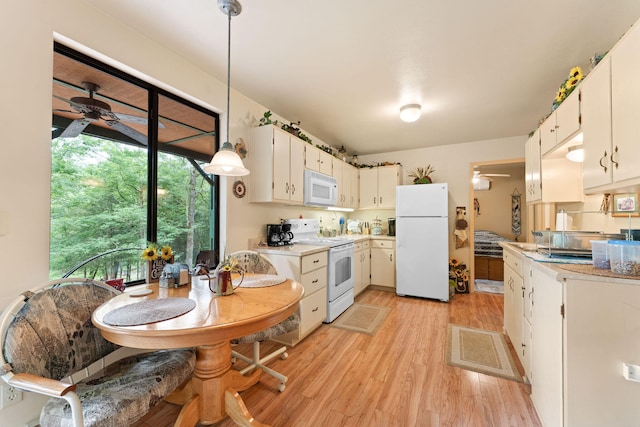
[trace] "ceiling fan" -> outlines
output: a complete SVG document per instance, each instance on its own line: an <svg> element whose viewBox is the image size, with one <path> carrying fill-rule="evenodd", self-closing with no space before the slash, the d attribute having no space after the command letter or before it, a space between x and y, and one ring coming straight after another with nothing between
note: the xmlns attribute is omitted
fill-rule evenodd
<svg viewBox="0 0 640 427"><path fill-rule="evenodd" d="M116 113L111 110L111 106L107 103L94 98L94 94L100 89L99 85L89 82L82 82L82 86L89 92L89 97L73 97L69 100L56 95L52 96L69 104L76 111L68 110L53 110L58 112L79 113L84 117L75 120L69 124L63 132L57 137L62 138L71 138L80 135L90 123L102 120L110 127L144 145L147 145L147 136L121 122L127 122L146 125L148 122L147 118L120 113ZM159 123L160 128L166 127L161 123Z"/></svg>

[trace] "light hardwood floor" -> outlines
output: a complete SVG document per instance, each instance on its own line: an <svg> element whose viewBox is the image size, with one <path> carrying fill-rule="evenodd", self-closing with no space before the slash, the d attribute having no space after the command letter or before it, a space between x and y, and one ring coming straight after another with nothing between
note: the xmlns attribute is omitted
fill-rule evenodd
<svg viewBox="0 0 640 427"><path fill-rule="evenodd" d="M285 392L277 392L277 380L264 374L260 382L241 394L252 415L259 421L276 426L399 426L541 426L529 396L530 389L528 385L477 373L446 365L445 356L447 324L451 323L502 332L503 295L483 293L458 294L449 304L422 299L401 297L385 291L367 290L357 297L358 302L389 306L392 310L374 337L338 329L324 324L310 336L288 351L290 358L273 360L269 365L289 376ZM173 425L180 407L163 402L135 426L140 427L160 427ZM234 425L228 418L217 425L226 427ZM263 349L268 350L270 344L263 344Z"/></svg>

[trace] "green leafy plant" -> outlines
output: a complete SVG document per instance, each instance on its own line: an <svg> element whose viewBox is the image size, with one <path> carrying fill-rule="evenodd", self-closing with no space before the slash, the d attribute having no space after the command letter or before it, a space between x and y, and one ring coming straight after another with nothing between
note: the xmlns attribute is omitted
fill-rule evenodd
<svg viewBox="0 0 640 427"><path fill-rule="evenodd" d="M264 113L262 118L258 121L260 122L259 126L269 125L270 124L277 124L277 119L274 123L271 119L272 113L270 110Z"/></svg>

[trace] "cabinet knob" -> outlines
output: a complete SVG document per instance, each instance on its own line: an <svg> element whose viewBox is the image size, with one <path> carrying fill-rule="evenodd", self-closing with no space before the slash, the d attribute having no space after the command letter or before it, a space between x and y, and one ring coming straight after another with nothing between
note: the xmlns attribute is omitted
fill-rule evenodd
<svg viewBox="0 0 640 427"><path fill-rule="evenodd" d="M319 307L316 307L311 311L314 312L318 311Z"/></svg>
<svg viewBox="0 0 640 427"><path fill-rule="evenodd" d="M312 281L313 284L318 283L319 279L316 279Z"/></svg>
<svg viewBox="0 0 640 427"><path fill-rule="evenodd" d="M292 195L295 194L295 185L291 184L291 193Z"/></svg>

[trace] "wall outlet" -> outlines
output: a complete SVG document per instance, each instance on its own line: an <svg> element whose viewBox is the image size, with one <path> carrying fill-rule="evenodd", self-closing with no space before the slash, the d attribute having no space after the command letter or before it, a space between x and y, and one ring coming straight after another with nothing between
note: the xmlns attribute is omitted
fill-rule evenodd
<svg viewBox="0 0 640 427"><path fill-rule="evenodd" d="M3 409L7 407L15 404L23 400L23 392L17 388L4 384L0 386L0 409Z"/></svg>

